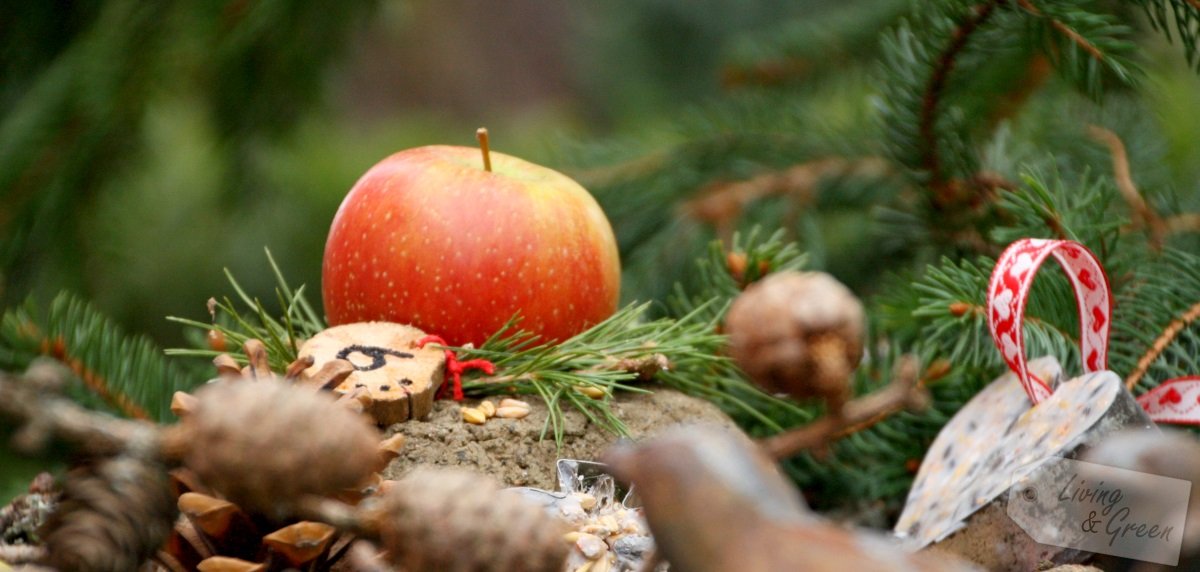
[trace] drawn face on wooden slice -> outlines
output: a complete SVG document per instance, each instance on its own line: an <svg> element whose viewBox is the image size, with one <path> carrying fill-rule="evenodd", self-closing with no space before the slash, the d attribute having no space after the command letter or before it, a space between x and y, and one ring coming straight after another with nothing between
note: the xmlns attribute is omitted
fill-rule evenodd
<svg viewBox="0 0 1200 572"><path fill-rule="evenodd" d="M444 378L445 352L432 344L419 349L416 342L427 335L415 327L385 322L364 322L333 327L318 333L301 347L299 356L313 356L315 362L304 374L312 377L332 360L346 360L355 370L333 391L343 394L360 391L370 398L365 408L382 426L414 419L423 419L431 412L433 399Z"/></svg>
<svg viewBox="0 0 1200 572"><path fill-rule="evenodd" d="M1112 372L1103 371L1088 374L1060 383L1051 397L1034 407L1013 373L1008 373L990 384L967 403L942 430L926 454L895 530L921 547L940 541L963 527L969 517L1003 495L1015 480L1037 469L1041 462L1057 457L1072 457L1081 446L1098 440L1102 434L1139 421L1142 417L1130 416L1132 397L1127 395L1120 379ZM1030 371L1053 387L1062 369L1052 357L1030 361Z"/></svg>

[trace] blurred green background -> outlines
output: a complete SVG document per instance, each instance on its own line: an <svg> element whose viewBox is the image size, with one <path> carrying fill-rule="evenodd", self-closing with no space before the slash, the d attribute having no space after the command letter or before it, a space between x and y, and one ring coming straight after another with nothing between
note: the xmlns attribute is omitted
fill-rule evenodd
<svg viewBox="0 0 1200 572"><path fill-rule="evenodd" d="M603 3L530 0L364 1L318 4L274 0L178 1L95 0L85 2L0 2L0 306L8 307L32 295L43 303L64 289L80 294L131 331L147 333L165 347L183 344L183 329L162 319L169 314L204 319L207 297L228 292L222 268L228 267L254 295L273 300L273 278L264 268L263 246L270 248L293 284L306 284L316 300L324 238L337 205L359 175L380 159L403 148L436 143L472 145L475 127L488 126L495 149L580 175L570 167L627 162L687 142L740 129L741 135L793 124L797 146L765 153L783 166L820 154L877 154L878 38L912 6L901 0L824 1L618 0ZM1176 49L1147 31L1148 98L1166 148L1145 151L1185 181L1197 173L1195 135L1200 132L1200 85ZM818 267L828 269L861 291L878 275L864 253L861 211L841 223L833 210L800 221L800 240ZM724 165L712 173L690 168L699 184L716 177L753 175L762 165ZM626 297L663 293L655 277L638 275ZM615 212L618 235L627 221ZM831 225L849 229L831 236Z"/></svg>
<svg viewBox="0 0 1200 572"><path fill-rule="evenodd" d="M387 2L298 3L275 0L146 2L111 0L85 2L11 2L0 5L0 302L7 307L32 294L44 303L64 288L83 295L131 331L146 332L166 346L182 344L181 328L162 319L169 314L203 319L205 299L228 290L221 269L226 266L255 294L274 299L262 249L269 246L290 279L318 293L323 240L338 204L359 175L386 155L408 147L438 143L472 145L475 127L489 126L495 149L555 167L570 147L634 136L644 147L676 136L666 127L679 108L720 94L722 62L743 36L824 9L833 2L735 2L670 0L584 3L523 0L501 3L478 0Z"/></svg>

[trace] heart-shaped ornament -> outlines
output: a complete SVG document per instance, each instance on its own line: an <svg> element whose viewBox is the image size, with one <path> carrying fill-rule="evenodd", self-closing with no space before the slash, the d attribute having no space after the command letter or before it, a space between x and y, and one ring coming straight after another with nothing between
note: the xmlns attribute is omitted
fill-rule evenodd
<svg viewBox="0 0 1200 572"><path fill-rule="evenodd" d="M1082 555L1077 551L1036 543L1005 511L1010 487L1057 458L1072 458L1110 433L1128 427L1153 427L1153 422L1116 374L1105 370L1111 304L1107 280L1097 259L1081 245L1067 241L1025 240L1012 244L999 259L989 287L989 326L998 349L1012 371L997 379L972 399L948 422L927 452L895 530L919 549L932 544L970 559L990 569L1034 569L1044 561L1066 563ZM1081 347L1087 374L1058 384L1062 369L1053 357L1026 362L1022 325L1028 292L1038 267L1050 255L1060 263L1073 284L1081 318Z"/></svg>
<svg viewBox="0 0 1200 572"><path fill-rule="evenodd" d="M996 380L967 403L937 437L920 468L895 531L919 549L936 543L940 548L963 556L990 569L1035 569L1042 562L1066 563L1085 555L1062 547L1039 544L1030 537L1021 525L1008 518L1006 505L1012 483L1020 482L1057 458L1074 458L1110 434L1131 427L1153 427L1151 420L1113 372L1093 372L1059 384L1052 395L1034 407L1014 374L1009 373ZM1032 369L1058 365L1045 357L1030 364Z"/></svg>

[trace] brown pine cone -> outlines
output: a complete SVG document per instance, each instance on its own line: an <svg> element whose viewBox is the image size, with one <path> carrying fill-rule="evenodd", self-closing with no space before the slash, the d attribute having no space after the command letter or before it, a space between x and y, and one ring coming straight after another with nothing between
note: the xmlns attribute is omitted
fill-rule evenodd
<svg viewBox="0 0 1200 572"><path fill-rule="evenodd" d="M566 524L550 516L544 509L509 491L503 491L497 483L482 475L455 469L418 468L386 492L378 518L382 544L392 562L405 570L481 571L502 572L508 571L557 572L563 569L569 547L563 536L567 531Z"/></svg>
<svg viewBox="0 0 1200 572"><path fill-rule="evenodd" d="M725 320L731 355L751 380L769 392L786 394L796 398L818 397L825 400L833 411L838 411L850 395L850 376L862 355L863 347L864 312L861 302L843 285L827 274L816 272L778 272L750 285L731 305Z"/></svg>
<svg viewBox="0 0 1200 572"><path fill-rule="evenodd" d="M197 400L191 413L168 433L166 448L169 456L177 457L207 485L245 509L275 518L286 516L292 505L308 495L330 495L362 485L379 465L379 432L363 417L335 404L331 395L290 386L274 380L264 379L254 383L220 383L207 386L196 393Z"/></svg>
<svg viewBox="0 0 1200 572"><path fill-rule="evenodd" d="M128 457L119 457L71 472L64 483L62 500L58 510L47 524L46 546L48 551L46 564L60 571L93 572L125 572L134 570L157 551L170 532L175 516L175 504L163 467Z"/></svg>

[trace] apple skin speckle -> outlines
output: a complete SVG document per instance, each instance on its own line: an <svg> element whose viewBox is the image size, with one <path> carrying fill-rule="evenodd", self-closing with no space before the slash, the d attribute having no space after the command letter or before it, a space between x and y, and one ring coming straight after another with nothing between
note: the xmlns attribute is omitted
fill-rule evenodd
<svg viewBox="0 0 1200 572"><path fill-rule="evenodd" d="M619 300L620 268L615 236L596 200L574 181L550 169L492 151L493 172L483 171L478 148L430 146L398 152L370 168L348 193L333 220L323 259L322 294L330 325L379 320L410 324L443 337L450 345L481 344L519 311L523 328L554 342L568 338L614 314Z"/></svg>

